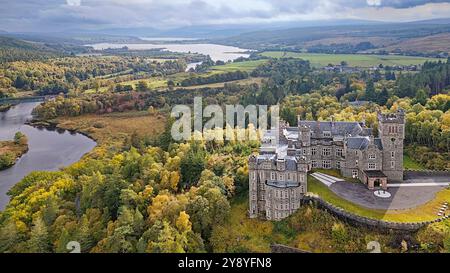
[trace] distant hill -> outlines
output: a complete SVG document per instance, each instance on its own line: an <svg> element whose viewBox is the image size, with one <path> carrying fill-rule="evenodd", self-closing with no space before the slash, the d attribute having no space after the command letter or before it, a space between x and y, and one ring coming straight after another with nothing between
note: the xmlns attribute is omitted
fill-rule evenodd
<svg viewBox="0 0 450 273"><path fill-rule="evenodd" d="M417 38L407 39L397 43L395 43L386 47L378 48L377 51L398 52L419 52L426 53L441 52L445 52L450 53L450 33L440 33L442 34L433 35Z"/></svg>
<svg viewBox="0 0 450 273"><path fill-rule="evenodd" d="M308 50L312 52L329 53L337 52L342 53L354 53L370 49L379 48L386 48L413 39L419 40L425 37L450 33L450 19L442 19L426 21L405 23L379 23L359 25L318 26L294 28L279 30L271 30L250 32L223 39L214 39L213 42L236 46L243 48L254 49ZM448 48L444 46L431 49L424 48L420 46L417 51L425 50L426 52L437 51L448 52Z"/></svg>
<svg viewBox="0 0 450 273"><path fill-rule="evenodd" d="M42 59L64 55L64 53L56 49L47 46L43 44L29 42L18 39L7 37L0 36L0 60L4 62L10 61L25 60L31 60Z"/></svg>

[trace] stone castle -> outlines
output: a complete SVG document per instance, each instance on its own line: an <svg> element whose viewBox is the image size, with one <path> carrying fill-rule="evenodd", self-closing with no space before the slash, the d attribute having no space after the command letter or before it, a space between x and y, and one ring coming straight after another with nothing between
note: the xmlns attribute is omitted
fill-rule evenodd
<svg viewBox="0 0 450 273"><path fill-rule="evenodd" d="M290 127L284 122L280 122L280 128L267 131L263 137L259 155L252 155L249 159L249 214L251 218L261 217L270 220L280 220L292 214L299 208L301 200L307 191L307 174L312 169L338 169L344 177L359 179L363 183L370 189L382 188L387 190L387 181L403 181L403 144L405 129L405 114L402 109L396 112L387 114L378 113L378 137L375 138L371 128L367 128L364 122L310 121L298 120L298 127Z"/></svg>

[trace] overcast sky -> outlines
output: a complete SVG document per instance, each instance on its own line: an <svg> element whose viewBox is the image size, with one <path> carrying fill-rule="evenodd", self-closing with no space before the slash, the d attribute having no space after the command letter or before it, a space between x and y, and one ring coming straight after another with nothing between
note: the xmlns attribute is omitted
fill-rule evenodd
<svg viewBox="0 0 450 273"><path fill-rule="evenodd" d="M58 31L78 29L95 29L125 27L141 27L170 28L197 25L223 24L264 23L309 20L354 19L390 21L409 21L450 17L450 1L434 0L429 1L417 0L1 0L0 11L0 29L8 31Z"/></svg>

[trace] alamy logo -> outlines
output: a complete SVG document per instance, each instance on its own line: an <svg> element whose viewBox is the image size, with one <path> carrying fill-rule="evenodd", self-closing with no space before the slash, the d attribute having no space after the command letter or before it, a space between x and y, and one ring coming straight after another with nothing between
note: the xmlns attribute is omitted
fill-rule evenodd
<svg viewBox="0 0 450 273"><path fill-rule="evenodd" d="M232 141L258 140L262 136L268 128L269 114L270 116L270 127L278 130L280 121L279 112L279 105L269 107L266 105L248 105L245 107L241 105L226 105L222 107L219 105L208 105L203 108L203 102L201 97L194 97L193 114L189 105L178 105L174 106L171 112L171 116L177 120L172 124L171 132L172 138L177 141L201 140L212 141L212 140L221 141L225 140ZM204 122L205 118L210 120Z"/></svg>

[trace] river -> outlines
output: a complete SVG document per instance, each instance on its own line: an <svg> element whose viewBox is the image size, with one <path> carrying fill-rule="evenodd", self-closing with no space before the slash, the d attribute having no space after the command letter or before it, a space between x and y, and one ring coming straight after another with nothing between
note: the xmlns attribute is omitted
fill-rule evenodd
<svg viewBox="0 0 450 273"><path fill-rule="evenodd" d="M78 161L85 154L93 149L97 145L94 141L83 135L63 130L52 130L44 128L37 128L25 124L31 117L32 109L40 103L33 102L31 103L21 103L15 106L6 112L0 113L0 140L12 140L16 132L20 131L28 137L29 145L29 151L20 158L13 167L0 172L0 210L3 210L9 201L9 197L6 194L9 189L32 171L48 171L57 170L61 167L68 166Z"/></svg>
<svg viewBox="0 0 450 273"><path fill-rule="evenodd" d="M234 60L240 57L246 58L250 56L247 49L242 49L237 47L214 44L199 43L197 44L194 43L190 44L158 44L144 43L140 44L132 43L123 43L119 44L113 43L99 43L97 44L87 45L92 47L96 50L115 49L126 47L131 50L141 50L158 49L162 49L173 52L188 53L197 53L205 55L209 55L213 61L218 61L218 60L226 62Z"/></svg>

